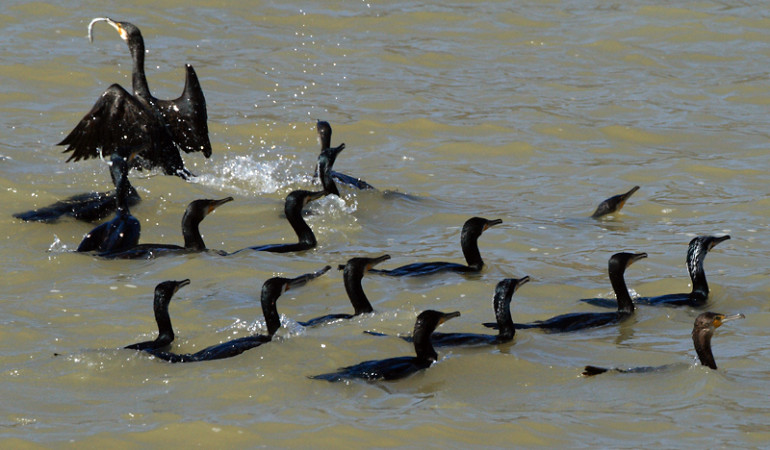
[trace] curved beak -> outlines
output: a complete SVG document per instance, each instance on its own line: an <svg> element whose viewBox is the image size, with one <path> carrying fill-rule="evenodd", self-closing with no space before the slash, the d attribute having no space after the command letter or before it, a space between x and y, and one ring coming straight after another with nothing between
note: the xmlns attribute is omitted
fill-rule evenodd
<svg viewBox="0 0 770 450"><path fill-rule="evenodd" d="M632 264L632 263L648 257L648 254L644 252L640 253L638 253L633 255L633 256L629 261L629 265Z"/></svg>
<svg viewBox="0 0 770 450"><path fill-rule="evenodd" d="M456 311L448 313L443 313L443 314L439 321L439 325L453 318L458 317L461 315L459 311Z"/></svg>
<svg viewBox="0 0 770 450"><path fill-rule="evenodd" d="M298 277L292 279L288 281L285 290L302 286L308 282L323 275L331 269L331 266L328 265L323 268L315 272L302 275Z"/></svg>
<svg viewBox="0 0 770 450"><path fill-rule="evenodd" d="M489 220L484 227L484 231L485 231L491 227L499 224L503 223L502 219L495 219L493 220Z"/></svg>
<svg viewBox="0 0 770 450"><path fill-rule="evenodd" d="M709 250L711 249L720 243L727 240L731 239L730 235L723 235L725 236L718 237L714 237L709 246Z"/></svg>
<svg viewBox="0 0 770 450"><path fill-rule="evenodd" d="M389 254L386 254L376 258L372 258L370 263L366 266L366 271L371 270L374 266L391 258Z"/></svg>
<svg viewBox="0 0 770 450"><path fill-rule="evenodd" d="M93 31L93 26L96 22L100 22L102 21L106 22L116 29L120 36L124 41L127 40L127 35L125 31L118 22L113 21L112 19L104 17L95 18L89 23L88 30L88 37L90 42L93 42L93 36L92 29Z"/></svg>
<svg viewBox="0 0 770 450"><path fill-rule="evenodd" d="M215 210L215 209L224 204L234 200L233 197L228 197L218 200L213 200L209 206L208 211L209 214Z"/></svg>
<svg viewBox="0 0 770 450"><path fill-rule="evenodd" d="M516 289L516 290L522 286L522 285L527 283L530 281L530 277L529 276L525 276L517 280Z"/></svg>
<svg viewBox="0 0 770 450"><path fill-rule="evenodd" d="M746 315L739 313L737 314L729 315L719 314L714 320L713 324L715 328L717 328L726 322L738 319L744 319Z"/></svg>
<svg viewBox="0 0 770 450"><path fill-rule="evenodd" d="M185 279L183 280L175 282L177 283L174 292L176 292L181 288L190 284L190 279Z"/></svg>

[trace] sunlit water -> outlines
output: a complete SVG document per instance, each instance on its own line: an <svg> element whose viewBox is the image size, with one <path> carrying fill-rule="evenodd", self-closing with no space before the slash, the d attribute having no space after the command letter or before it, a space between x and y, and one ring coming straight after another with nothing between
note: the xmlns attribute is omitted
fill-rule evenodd
<svg viewBox="0 0 770 450"><path fill-rule="evenodd" d="M3 304L0 320L0 441L6 446L24 444L151 445L193 443L209 446L566 446L593 447L766 446L770 433L767 400L770 358L764 326L768 321L768 133L770 17L763 2L574 2L171 2L103 5L99 2L6 2L0 15L2 54L0 69L0 155ZM113 81L130 86L130 62L126 46L109 26L97 26L93 45L85 38L88 21L101 15L137 23L146 38L148 80L155 95L170 99L182 91L184 62L194 64L207 98L213 156L184 155L187 166L199 176L194 182L144 172L131 175L144 200L131 212L142 221L142 242L183 243L178 226L186 204L197 198L236 197L200 225L209 248L228 250L295 239L282 216L283 198L293 189L318 189L311 177L319 150L314 120L328 120L334 128L332 144L347 143L334 168L369 181L378 191L351 191L312 203L308 221L319 239L318 249L294 255L243 253L227 258L205 254L145 261L105 261L71 252L92 225L66 220L50 225L19 222L10 215L84 191L110 188L107 167L99 160L65 164L58 143ZM479 323L492 320L492 292L500 278L528 275L533 279L513 296L514 319L526 322L566 312L596 310L576 299L613 296L606 274L607 258L616 251L646 251L650 257L629 268L625 277L635 293L646 296L690 290L684 263L687 242L695 235L725 233L733 237L712 250L705 263L712 291L708 309L748 316L718 329L714 341L718 372L697 365L689 336L696 309L642 308L623 325L566 335L519 331L513 344L490 348L440 350L440 361L424 373L399 382L331 384L305 378L364 360L412 353L401 340L366 336L361 331L408 332L423 308L462 312L440 330L485 332ZM262 282L273 275L294 276L364 255L391 254L385 268L420 260L462 261L458 238L463 221L474 215L504 220L479 239L487 267L481 275L402 280L370 275L362 283L378 313L305 331L296 321L350 309L338 270L280 298L281 339L230 360L174 366L120 347L155 336L151 304L154 285L166 279L191 279L170 304L178 352L190 352L234 337L265 331L257 296ZM584 364L627 366L681 363L667 373L579 377ZM641 185L620 214L598 222L587 218L602 199Z"/></svg>

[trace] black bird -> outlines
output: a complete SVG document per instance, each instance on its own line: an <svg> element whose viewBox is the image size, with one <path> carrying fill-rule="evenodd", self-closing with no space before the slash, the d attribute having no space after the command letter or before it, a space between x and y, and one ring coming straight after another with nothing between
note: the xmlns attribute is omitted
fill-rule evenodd
<svg viewBox="0 0 770 450"><path fill-rule="evenodd" d="M233 196L218 200L204 199L195 200L188 205L182 219L182 233L184 240L184 246L169 244L139 244L127 250L116 252L110 252L100 255L108 258L123 259L150 259L159 256L176 254L195 253L208 251L199 231L199 225L204 218L218 207L233 200ZM226 252L213 251L225 256Z"/></svg>
<svg viewBox="0 0 770 450"><path fill-rule="evenodd" d="M259 251L264 251L278 253L284 253L301 251L313 248L317 245L317 240L311 229L304 220L302 213L303 208L310 202L327 195L327 192L321 191L314 192L302 190L294 190L285 199L284 211L286 218L298 237L299 242L291 244L271 244L244 248L230 254L234 254L249 249Z"/></svg>
<svg viewBox="0 0 770 450"><path fill-rule="evenodd" d="M510 310L510 303L513 295L519 287L531 280L526 276L519 279L509 278L501 280L496 286L493 301L493 307L497 322L499 333L495 335L471 333L446 333L434 332L431 337L432 342L435 347L462 346L493 345L506 343L514 340L515 329ZM413 336L400 336L409 343L413 341Z"/></svg>
<svg viewBox="0 0 770 450"><path fill-rule="evenodd" d="M711 340L715 330L727 321L744 318L746 317L742 314L727 315L711 312L705 312L697 316L694 322L692 334L693 343L698 357L702 365L710 368L716 371L717 367L711 348ZM640 373L658 371L666 368L670 366L646 367L640 367L628 369L610 368L604 368L590 365L585 367L582 375L587 377L610 371L614 371L624 373Z"/></svg>
<svg viewBox="0 0 770 450"><path fill-rule="evenodd" d="M669 294L655 297L640 297L635 300L636 303L654 306L683 306L700 307L704 306L708 298L709 290L703 265L708 252L719 243L730 239L729 235L719 237L711 236L699 236L691 240L688 247L686 263L692 283L692 289L690 293ZM586 302L603 307L615 307L615 303L607 299L591 299Z"/></svg>
<svg viewBox="0 0 770 450"><path fill-rule="evenodd" d="M612 324L620 322L633 315L635 308L627 288L624 278L625 269L636 261L647 257L647 253L640 253L636 254L623 252L615 254L609 259L608 268L609 276L613 289L618 300L618 310L613 312L595 312L571 313L557 316L543 321L521 324L514 324L516 329L540 328L549 333L570 332ZM495 323L484 323L486 327L495 328L499 326Z"/></svg>
<svg viewBox="0 0 770 450"><path fill-rule="evenodd" d="M329 193L339 196L339 192L334 180L361 190L375 189L375 188L359 178L340 173L332 170L332 167L339 153L345 148L344 142L337 147L331 148L331 142L332 128L328 122L324 121L317 121L317 130L321 147L316 172L325 190Z"/></svg>
<svg viewBox="0 0 770 450"><path fill-rule="evenodd" d="M493 226L502 223L501 219L490 220L478 217L472 217L466 221L462 229L461 236L461 246L467 265L447 262L437 262L415 263L388 270L371 270L372 273L377 273L390 276L419 276L432 274L440 272L448 271L460 273L476 273L481 271L484 265L478 246L478 239L484 231Z"/></svg>
<svg viewBox="0 0 770 450"><path fill-rule="evenodd" d="M155 349L161 350L169 347L175 337L168 310L169 304L173 295L182 287L190 284L190 280L186 279L179 281L165 281L158 284L155 289L153 307L155 318L158 328L158 336L155 340L141 342L126 346L126 349L142 350Z"/></svg>
<svg viewBox="0 0 770 450"><path fill-rule="evenodd" d="M92 192L75 195L45 207L20 213L14 213L13 217L26 221L52 223L64 216L70 216L77 220L88 222L97 222L107 217L118 208L117 190L105 192ZM142 200L134 187L129 184L129 193L127 199L128 206L133 207ZM117 181L112 171L110 171L113 183L117 188Z"/></svg>
<svg viewBox="0 0 770 450"><path fill-rule="evenodd" d="M99 98L94 106L68 135L58 145L68 146L63 152L72 152L67 161L74 161L118 153L125 157L127 152L139 149L139 155L133 162L133 166L139 168L161 167L166 174L179 176L186 179L192 175L185 167L179 151L191 152L200 151L208 158L212 151L208 136L206 102L196 74L192 66L186 64L186 77L184 90L179 98L172 100L157 99L150 93L144 69L145 45L139 28L129 22L120 22L107 18L94 18L89 25L89 39L92 40L92 27L97 22L104 21L116 29L120 36L127 44L133 61L132 76L133 95L117 84L111 85Z"/></svg>
<svg viewBox="0 0 770 450"><path fill-rule="evenodd" d="M613 196L600 203L596 210L592 215L591 218L597 219L601 217L621 210L625 203L640 187L635 185L632 189L625 193Z"/></svg>
<svg viewBox="0 0 770 450"><path fill-rule="evenodd" d="M316 272L303 275L292 279L277 277L269 279L263 284L261 294L261 304L268 331L268 335L258 335L239 338L223 343L211 346L192 354L179 354L151 349L144 350L160 359L173 363L180 363L204 361L208 361L228 358L236 356L246 351L271 341L273 337L281 325L276 303L281 294L290 289L304 285L309 281L322 275L329 270L331 266L327 266Z"/></svg>
<svg viewBox="0 0 770 450"><path fill-rule="evenodd" d="M418 315L413 332L416 356L407 356L376 360L365 361L355 365L341 368L337 372L318 375L309 378L325 380L332 382L358 378L372 381L377 380L393 380L403 378L429 367L437 360L438 356L431 342L431 336L437 326L452 318L461 316L459 312L445 313L427 309Z"/></svg>
<svg viewBox="0 0 770 450"><path fill-rule="evenodd" d="M129 212L128 199L130 185L128 179L128 163L125 158L116 153L112 156L110 169L117 186L116 192L117 204L116 216L110 221L97 226L84 237L77 249L78 252L89 252L93 251L101 253L122 251L137 245L140 235L140 222Z"/></svg>
<svg viewBox="0 0 770 450"><path fill-rule="evenodd" d="M345 265L340 265L338 270L343 270L343 277L345 289L351 303L354 309L354 314L331 314L315 318L305 322L298 322L301 326L312 327L321 325L338 320L349 319L362 314L372 313L373 309L363 289L361 282L365 273L381 262L390 259L390 256L386 254L376 258L358 257L350 259Z"/></svg>

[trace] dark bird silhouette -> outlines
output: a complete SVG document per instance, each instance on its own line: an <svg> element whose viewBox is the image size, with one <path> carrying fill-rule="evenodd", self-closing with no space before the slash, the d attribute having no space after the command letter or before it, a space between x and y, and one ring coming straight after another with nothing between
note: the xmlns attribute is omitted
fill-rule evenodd
<svg viewBox="0 0 770 450"><path fill-rule="evenodd" d="M592 215L591 218L597 219L609 214L611 214L621 210L625 203L640 187L635 185L632 189L625 193L613 196L600 203L596 210Z"/></svg>
<svg viewBox="0 0 770 450"><path fill-rule="evenodd" d="M519 287L531 280L526 276L519 279L509 278L501 280L496 286L493 301L493 307L499 332L497 335L470 333L448 333L434 332L431 337L432 342L435 347L464 346L495 345L513 341L515 334L515 329L510 310L510 305L513 295ZM406 342L413 342L413 336L401 336Z"/></svg>
<svg viewBox="0 0 770 450"><path fill-rule="evenodd" d="M158 284L155 289L153 307L155 319L158 327L158 336L155 340L141 342L126 346L126 349L142 350L155 349L162 350L168 348L173 341L175 337L168 310L169 304L173 296L180 288L190 284L190 280L187 279L179 281L165 281Z"/></svg>
<svg viewBox="0 0 770 450"><path fill-rule="evenodd" d="M431 336L437 326L452 318L461 316L459 312L445 313L427 309L418 315L413 332L416 356L407 356L376 360L365 361L355 365L341 368L336 372L313 376L309 378L335 382L357 378L371 381L378 380L394 380L406 377L429 367L437 360L438 356L431 342Z"/></svg>
<svg viewBox="0 0 770 450"><path fill-rule="evenodd" d="M77 249L78 252L95 252L102 253L122 251L137 245L140 235L140 222L129 212L128 199L130 185L128 179L128 163L125 158L116 153L112 156L110 169L117 186L116 192L117 206L116 215L111 221L101 224L86 234Z"/></svg>
<svg viewBox="0 0 770 450"><path fill-rule="evenodd" d="M135 25L106 18L95 18L89 25L89 39L92 40L92 27L97 22L104 21L116 29L122 39L127 43L133 62L132 75L133 96L118 84L111 85L99 98L94 106L75 127L58 145L67 146L64 152L71 152L68 162L117 153L125 157L128 152L138 151L138 156L133 162L133 168L148 168L161 167L166 174L179 176L185 179L193 175L184 167L180 152L201 152L208 158L212 151L208 135L206 102L196 74L192 66L187 64L185 86L181 96L173 100L156 99L149 90L144 68L145 48L141 32Z"/></svg>
<svg viewBox="0 0 770 450"><path fill-rule="evenodd" d="M298 238L299 242L290 244L271 244L244 248L230 254L234 254L249 249L259 251L264 251L278 253L284 253L302 251L314 248L317 244L316 238L312 230L305 221L302 215L303 208L310 202L328 194L324 191L313 192L302 190L295 190L288 195L285 200L284 211L286 217L288 221Z"/></svg>
<svg viewBox="0 0 770 450"><path fill-rule="evenodd" d="M654 306L682 306L701 307L705 305L709 294L709 289L703 264L709 251L719 243L730 239L729 235L719 237L711 236L699 236L691 240L688 247L686 262L687 267L692 283L692 290L688 293L669 294L655 297L640 297L635 300L636 303ZM615 307L616 303L608 299L591 299L586 302L603 307Z"/></svg>
<svg viewBox="0 0 770 450"><path fill-rule="evenodd" d="M218 207L233 200L232 196L217 200L205 199L195 200L188 205L182 219L182 233L184 240L184 246L169 244L155 244L151 243L139 244L127 250L116 252L111 252L100 255L108 258L121 259L149 259L159 256L203 252L208 250L199 231L200 222ZM213 251L218 254L227 255L221 251Z"/></svg>
<svg viewBox="0 0 770 450"><path fill-rule="evenodd" d="M354 314L331 314L315 318L305 322L297 322L306 327L312 327L322 325L333 321L350 319L356 316L363 314L372 313L373 309L362 287L362 279L365 273L370 270L376 265L391 258L387 254L376 258L358 257L350 259L345 265L340 265L338 270L343 270L343 277L345 289L349 299L354 309Z"/></svg>
<svg viewBox="0 0 770 450"><path fill-rule="evenodd" d="M333 165L339 153L345 148L344 142L337 147L331 148L331 142L332 128L328 122L324 121L317 121L317 130L321 147L321 152L319 155L316 171L317 176L319 177L324 188L329 194L333 194L339 196L339 192L334 180L347 185L363 190L373 189L375 188L359 178L340 173L332 170Z"/></svg>
<svg viewBox="0 0 770 450"><path fill-rule="evenodd" d="M49 223L55 222L62 217L68 216L84 222L96 222L104 219L117 210L118 204L116 190L105 192L92 192L75 195L64 200L58 201L48 206L24 212L13 214L13 217L26 221L31 221ZM141 201L139 194L129 182L129 192L127 198L127 205L131 208ZM112 184L117 187L117 181L111 170Z"/></svg>
<svg viewBox="0 0 770 450"><path fill-rule="evenodd" d="M281 324L276 304L279 297L288 290L304 285L309 281L322 275L329 270L331 266L327 266L316 272L303 275L292 279L277 277L269 279L263 284L261 294L261 304L268 331L268 335L257 335L238 338L224 343L213 345L195 353L187 354L180 354L152 349L144 350L158 358L173 363L181 363L218 360L236 356L246 351L271 341Z"/></svg>
<svg viewBox="0 0 770 450"><path fill-rule="evenodd" d="M695 319L692 334L693 343L698 357L701 364L714 370L718 369L711 348L711 340L715 330L727 321L744 318L746 317L742 314L727 315L710 312L703 312ZM589 365L584 368L582 375L586 377L596 375L610 371L614 371L624 373L641 373L659 371L670 367L670 365L653 367L648 366L627 369L611 368L605 368Z"/></svg>
<svg viewBox="0 0 770 450"><path fill-rule="evenodd" d="M466 221L462 229L461 236L461 246L467 265L447 262L435 262L415 263L388 270L382 269L371 270L371 272L390 276L419 276L432 274L447 271L462 273L476 273L481 271L484 265L478 246L478 239L484 231L493 226L502 223L501 219L490 220L478 217L472 217Z"/></svg>
<svg viewBox="0 0 770 450"><path fill-rule="evenodd" d="M627 288L624 278L624 271L634 262L647 257L647 253L640 253L636 254L623 252L615 254L609 259L608 266L609 277L617 299L618 310L613 312L594 312L572 313L556 316L546 320L514 325L516 329L540 328L549 333L571 332L618 323L633 315L635 308ZM495 323L484 323L486 327L495 328L499 326Z"/></svg>

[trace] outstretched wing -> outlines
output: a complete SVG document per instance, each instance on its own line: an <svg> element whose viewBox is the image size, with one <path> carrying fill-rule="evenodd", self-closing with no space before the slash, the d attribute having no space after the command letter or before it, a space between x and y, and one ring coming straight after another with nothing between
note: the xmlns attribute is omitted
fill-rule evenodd
<svg viewBox="0 0 770 450"><path fill-rule="evenodd" d="M156 132L153 128L158 128L158 121L147 108L118 84L113 84L102 94L93 107L81 120L73 130L57 145L67 145L63 153L72 152L66 162L99 157L100 153L106 157L114 153L127 157L138 150L142 153L151 148L152 138ZM143 155L147 159L152 160L152 155Z"/></svg>
<svg viewBox="0 0 770 450"><path fill-rule="evenodd" d="M195 71L189 63L186 67L185 86L182 95L174 100L157 100L157 105L160 110L169 132L177 145L187 153L199 151L203 153L206 158L210 157L212 150L208 134L206 101Z"/></svg>

